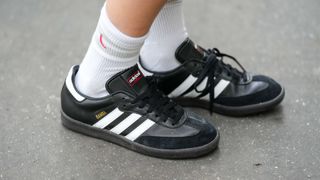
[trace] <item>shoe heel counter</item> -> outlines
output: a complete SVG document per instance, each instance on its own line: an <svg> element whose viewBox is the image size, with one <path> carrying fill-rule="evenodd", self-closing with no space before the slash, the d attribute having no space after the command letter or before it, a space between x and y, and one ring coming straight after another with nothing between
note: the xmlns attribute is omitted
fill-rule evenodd
<svg viewBox="0 0 320 180"><path fill-rule="evenodd" d="M72 92L68 89L66 84L64 84L62 89L61 92L61 110L65 116L66 115L73 119L87 124L91 124L95 123L95 120L92 115L94 113L95 109L91 109L87 106L82 103L84 103L83 101L79 101L73 96Z"/></svg>
<svg viewBox="0 0 320 180"><path fill-rule="evenodd" d="M83 102L86 98L78 92L76 88L74 83L75 81L76 72L78 71L79 66L73 66L69 71L69 72L66 79L61 91L61 106L62 110L66 113L71 111L76 107L78 107L80 102Z"/></svg>
<svg viewBox="0 0 320 180"><path fill-rule="evenodd" d="M74 103L73 101L73 98L68 90L67 85L66 87L66 83L65 82L62 88L60 96L61 102L61 108L64 113L69 114L69 110L76 105Z"/></svg>

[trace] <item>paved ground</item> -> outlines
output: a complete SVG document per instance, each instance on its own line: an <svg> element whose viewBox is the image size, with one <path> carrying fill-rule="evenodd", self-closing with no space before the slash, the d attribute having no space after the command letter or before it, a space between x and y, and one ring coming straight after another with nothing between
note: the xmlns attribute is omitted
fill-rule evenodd
<svg viewBox="0 0 320 180"><path fill-rule="evenodd" d="M213 121L220 129L222 138L219 149L208 156L192 160L164 160L143 156L115 145L71 132L61 126L59 116L59 90L70 66L80 62L85 52L95 26L102 1L72 0L39 1L35 0L0 0L0 144L0 179L181 179L288 179L292 180L311 179L320 179L320 147L319 143L320 131L319 104L320 90L320 0L241 0L185 1L186 18L191 37L199 43L209 47L217 46L221 49L236 56L250 70L270 75L283 84L286 88L287 95L282 105L273 112L245 118L232 118L214 114L212 116L205 111L197 109L192 109Z"/></svg>

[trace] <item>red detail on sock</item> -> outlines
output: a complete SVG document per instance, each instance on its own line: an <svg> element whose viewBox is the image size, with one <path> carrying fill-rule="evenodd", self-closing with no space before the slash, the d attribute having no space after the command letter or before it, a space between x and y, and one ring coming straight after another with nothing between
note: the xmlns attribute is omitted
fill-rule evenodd
<svg viewBox="0 0 320 180"><path fill-rule="evenodd" d="M138 83L139 80L143 77L142 73L138 70L136 72L127 79L127 81L132 88L136 83Z"/></svg>
<svg viewBox="0 0 320 180"><path fill-rule="evenodd" d="M100 34L100 42L102 47L105 48L106 48L106 46L103 42L103 36L104 35Z"/></svg>

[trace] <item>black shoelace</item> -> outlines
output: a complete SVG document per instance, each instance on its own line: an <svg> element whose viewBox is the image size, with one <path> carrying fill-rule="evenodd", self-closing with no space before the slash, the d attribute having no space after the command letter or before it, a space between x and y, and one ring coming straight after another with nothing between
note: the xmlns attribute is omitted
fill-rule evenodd
<svg viewBox="0 0 320 180"><path fill-rule="evenodd" d="M202 63L203 67L198 77L197 81L193 84L193 87L197 93L209 93L210 112L212 113L213 104L214 100L214 80L215 76L220 74L224 72L227 74L225 75L232 77L232 79L237 80L241 80L239 79L243 78L245 82L247 77L246 75L246 71L243 67L237 60L237 59L232 56L222 53L216 48L206 50L206 55L203 60L203 61L196 60L194 61ZM229 58L232 60L242 69L242 72L228 64L224 63L223 58L225 57ZM203 79L207 77L208 77L208 79L205 88L202 90L198 90L197 87L203 80Z"/></svg>
<svg viewBox="0 0 320 180"><path fill-rule="evenodd" d="M156 84L154 80L150 78L148 78L149 88L145 92L138 96L133 100L132 104L136 104L139 108L142 108L148 105L147 113L150 113L154 111L156 117L160 117L160 121L165 122L169 120L169 116L171 119L171 125L176 125L181 117L183 113L182 109L181 108L177 108L177 104L171 100L166 96L159 90L156 88Z"/></svg>

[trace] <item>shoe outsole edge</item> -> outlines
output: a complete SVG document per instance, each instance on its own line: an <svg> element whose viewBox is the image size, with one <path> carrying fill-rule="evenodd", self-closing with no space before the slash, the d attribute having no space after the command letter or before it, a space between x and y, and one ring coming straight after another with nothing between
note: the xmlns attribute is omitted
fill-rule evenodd
<svg viewBox="0 0 320 180"><path fill-rule="evenodd" d="M213 112L218 113L223 115L239 117L244 116L252 115L271 110L279 104L281 103L285 96L285 92L284 88L281 88L281 91L278 96L268 101L262 103L250 105L242 106L225 106L220 104L214 103L213 106ZM194 107L208 109L209 111L209 102L202 100L191 98L174 98L175 101L180 105L186 107Z"/></svg>
<svg viewBox="0 0 320 180"><path fill-rule="evenodd" d="M146 146L129 140L124 137L111 132L107 130L96 128L76 120L72 118L67 115L61 110L61 118L63 126L69 129L86 135L104 140L121 146L136 152L150 156L161 158L170 159L184 159L195 158L206 155L214 150L218 147L220 136L218 131L217 136L209 143L205 145L197 147L192 148L180 149L159 149Z"/></svg>

